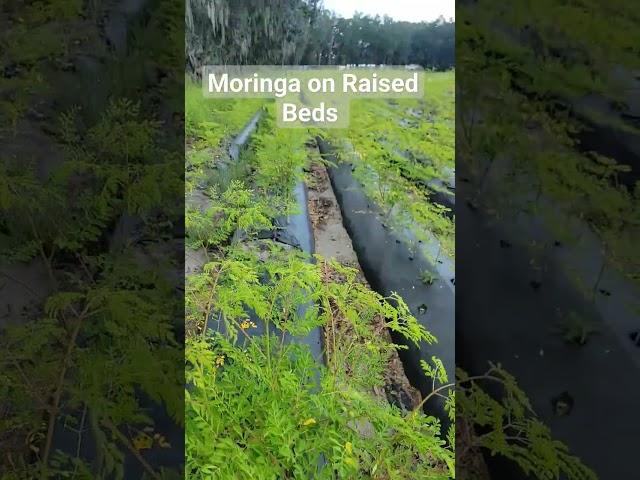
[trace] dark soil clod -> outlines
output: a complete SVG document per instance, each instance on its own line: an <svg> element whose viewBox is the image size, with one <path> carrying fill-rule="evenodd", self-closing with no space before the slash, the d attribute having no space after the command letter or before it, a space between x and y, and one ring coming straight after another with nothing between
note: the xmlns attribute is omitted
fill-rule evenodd
<svg viewBox="0 0 640 480"><path fill-rule="evenodd" d="M413 402L410 395L405 391L402 385L392 381L384 386L386 397L389 403L399 408L405 412L409 412L414 408Z"/></svg>
<svg viewBox="0 0 640 480"><path fill-rule="evenodd" d="M603 295L607 297L611 296L611 292L605 289L599 289L599 292Z"/></svg>
<svg viewBox="0 0 640 480"><path fill-rule="evenodd" d="M538 291L542 285L541 282L533 280L533 281L530 282L530 286L536 291Z"/></svg>
<svg viewBox="0 0 640 480"><path fill-rule="evenodd" d="M500 242L501 249L502 248L509 248L513 245L509 242L501 239Z"/></svg>
<svg viewBox="0 0 640 480"><path fill-rule="evenodd" d="M640 331L638 330L634 331L632 331L629 335L629 337L636 347L640 347Z"/></svg>

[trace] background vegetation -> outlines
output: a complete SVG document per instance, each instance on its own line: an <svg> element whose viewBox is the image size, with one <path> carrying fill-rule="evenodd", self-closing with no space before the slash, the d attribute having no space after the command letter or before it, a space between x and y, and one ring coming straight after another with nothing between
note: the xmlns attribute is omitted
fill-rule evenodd
<svg viewBox="0 0 640 480"><path fill-rule="evenodd" d="M452 68L455 60L455 23L442 18L436 21L419 23L399 22L387 17L357 15L350 19L344 19L323 8L319 0L211 0L187 0L186 30L187 34L185 47L189 70L196 73L202 65L211 64L287 65L300 64L320 65L365 64L418 64L424 67L441 70Z"/></svg>

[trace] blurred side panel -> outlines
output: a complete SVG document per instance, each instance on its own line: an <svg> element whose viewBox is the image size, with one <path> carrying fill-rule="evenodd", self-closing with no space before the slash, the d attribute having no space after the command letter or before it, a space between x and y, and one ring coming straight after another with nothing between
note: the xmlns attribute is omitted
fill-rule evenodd
<svg viewBox="0 0 640 480"><path fill-rule="evenodd" d="M0 470L2 478L183 478L183 442L184 390L183 306L184 298L184 163L184 3L158 0L112 1L106 2L70 0L34 2L12 0L0 2Z"/></svg>
<svg viewBox="0 0 640 480"><path fill-rule="evenodd" d="M640 404L640 182L640 44L637 6L620 0L567 2L545 0L534 2L459 1L457 5L457 212L457 289L456 348L459 371L458 422L458 478L473 478L473 472L482 469L484 478L635 478L639 475L635 457L640 430L636 407Z"/></svg>

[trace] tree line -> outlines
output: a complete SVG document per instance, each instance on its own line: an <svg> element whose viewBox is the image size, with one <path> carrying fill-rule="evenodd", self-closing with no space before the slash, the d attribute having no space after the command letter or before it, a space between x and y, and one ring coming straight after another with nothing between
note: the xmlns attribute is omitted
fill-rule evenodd
<svg viewBox="0 0 640 480"><path fill-rule="evenodd" d="M185 48L188 71L199 71L199 67L208 64L255 64L278 65L316 64L321 65L360 64L418 64L426 68L445 71L455 65L455 22L441 17L437 21L416 23L395 21L389 17L372 16L357 14L352 18L343 18L324 8L320 0L187 0L185 21L187 34Z"/></svg>

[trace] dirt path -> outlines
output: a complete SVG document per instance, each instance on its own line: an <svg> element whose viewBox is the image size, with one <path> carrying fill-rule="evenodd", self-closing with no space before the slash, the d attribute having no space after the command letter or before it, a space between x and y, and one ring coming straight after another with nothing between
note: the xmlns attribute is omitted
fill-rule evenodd
<svg viewBox="0 0 640 480"><path fill-rule="evenodd" d="M325 167L318 162L313 162L308 175L308 205L314 236L316 253L327 259L334 259L344 265L348 265L360 270L359 278L362 283L367 284L361 270L349 236L343 225L342 216ZM391 356L385 374L385 386L372 392L381 399L386 398L389 402L407 411L412 410L421 400L420 393L411 386L404 372L402 364L396 351ZM384 318L378 318L372 328L391 343L391 338L385 324ZM351 329L345 320L345 324L336 330L343 335L349 335ZM330 338L331 332L325 329L324 335L325 345L333 345ZM332 272L326 272L327 280L340 281Z"/></svg>
<svg viewBox="0 0 640 480"><path fill-rule="evenodd" d="M308 185L308 203L317 253L326 258L333 258L343 264L358 267L358 261L352 245L351 240L343 225L342 216L327 173L325 167L314 163L311 168Z"/></svg>

